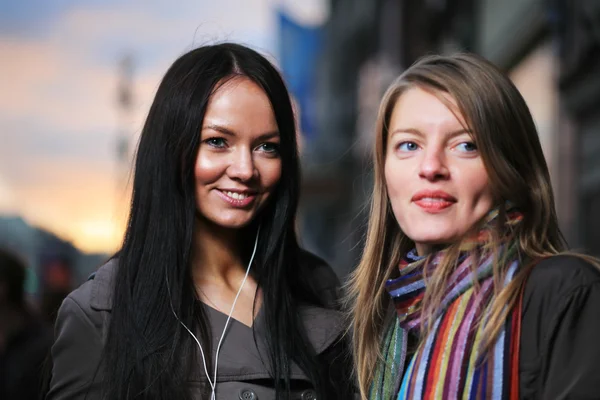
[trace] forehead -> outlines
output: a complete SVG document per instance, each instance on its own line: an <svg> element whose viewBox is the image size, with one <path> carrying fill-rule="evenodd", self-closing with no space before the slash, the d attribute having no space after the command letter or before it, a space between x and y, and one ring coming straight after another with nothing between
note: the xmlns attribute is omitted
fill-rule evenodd
<svg viewBox="0 0 600 400"><path fill-rule="evenodd" d="M450 94L440 91L428 90L418 87L412 87L407 89L399 95L393 107L389 122L391 131L404 128L428 131L430 128L447 127L452 129L459 128L466 128L465 119L460 110L456 101Z"/></svg>
<svg viewBox="0 0 600 400"><path fill-rule="evenodd" d="M219 84L209 100L205 114L203 125L215 124L227 127L235 131L264 133L278 129L273 109L269 99L264 90L258 85L247 77L235 77Z"/></svg>

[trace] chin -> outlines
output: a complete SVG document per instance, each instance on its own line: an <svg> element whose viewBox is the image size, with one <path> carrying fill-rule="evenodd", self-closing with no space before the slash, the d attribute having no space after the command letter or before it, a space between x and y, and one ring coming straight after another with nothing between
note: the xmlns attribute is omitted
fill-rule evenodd
<svg viewBox="0 0 600 400"><path fill-rule="evenodd" d="M426 233L420 234L416 233L412 235L406 234L413 242L418 243L422 243L427 245L436 246L442 244L448 243L452 243L456 238L452 235L433 235Z"/></svg>
<svg viewBox="0 0 600 400"><path fill-rule="evenodd" d="M197 220L203 225L211 226L222 229L241 229L248 226L254 220L254 216L251 216L240 218L240 216L232 218L223 218L223 216L214 215L214 216L205 217L201 217Z"/></svg>
<svg viewBox="0 0 600 400"><path fill-rule="evenodd" d="M229 221L215 222L216 225L226 229L241 229L247 227L253 221L251 220L245 220L243 221Z"/></svg>

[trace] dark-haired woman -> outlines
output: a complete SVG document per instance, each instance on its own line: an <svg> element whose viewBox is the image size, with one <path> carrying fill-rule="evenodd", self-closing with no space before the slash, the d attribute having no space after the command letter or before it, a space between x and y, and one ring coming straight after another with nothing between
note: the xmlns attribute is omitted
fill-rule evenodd
<svg viewBox="0 0 600 400"><path fill-rule="evenodd" d="M263 56L248 48L234 44L221 44L196 48L174 62L160 84L142 132L136 158L132 201L128 226L122 247L112 260L65 300L58 315L55 345L52 350L53 368L48 399L275 399L324 399L347 398L351 390L340 314L335 310L337 279L327 264L299 248L294 229L299 183L299 168L294 117L288 92L278 72Z"/></svg>

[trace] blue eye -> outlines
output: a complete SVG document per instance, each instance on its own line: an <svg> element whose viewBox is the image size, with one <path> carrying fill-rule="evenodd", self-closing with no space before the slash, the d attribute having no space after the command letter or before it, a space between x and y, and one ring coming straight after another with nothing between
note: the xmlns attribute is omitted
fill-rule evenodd
<svg viewBox="0 0 600 400"><path fill-rule="evenodd" d="M461 142L463 143L459 143L456 147L459 151L469 153L477 151L477 147L474 142Z"/></svg>
<svg viewBox="0 0 600 400"><path fill-rule="evenodd" d="M226 144L226 140L224 138L216 137L212 137L214 138L209 138L204 141L206 143L210 146L212 147L219 148L224 148Z"/></svg>
<svg viewBox="0 0 600 400"><path fill-rule="evenodd" d="M406 151L410 152L414 151L418 149L418 145L416 143L408 141L404 142L402 142L398 145L398 149L402 151Z"/></svg>

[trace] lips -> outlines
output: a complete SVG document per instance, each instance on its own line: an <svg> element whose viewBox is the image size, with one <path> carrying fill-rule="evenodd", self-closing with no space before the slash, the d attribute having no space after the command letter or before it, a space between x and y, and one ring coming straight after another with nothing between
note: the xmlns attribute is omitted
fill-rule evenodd
<svg viewBox="0 0 600 400"><path fill-rule="evenodd" d="M417 193L412 197L411 201L413 202L425 211L430 213L434 213L442 211L456 203L457 199L449 194L443 191L438 190L432 191L428 190L424 190Z"/></svg>
<svg viewBox="0 0 600 400"><path fill-rule="evenodd" d="M257 192L249 190L231 189L217 189L216 191L219 196L223 200L230 205L236 207L246 207L252 203L255 200Z"/></svg>

